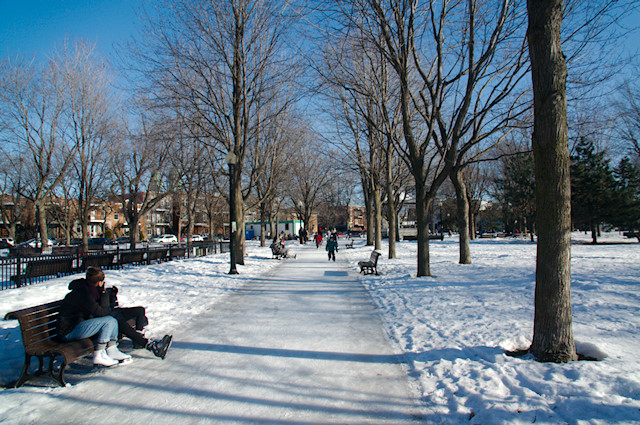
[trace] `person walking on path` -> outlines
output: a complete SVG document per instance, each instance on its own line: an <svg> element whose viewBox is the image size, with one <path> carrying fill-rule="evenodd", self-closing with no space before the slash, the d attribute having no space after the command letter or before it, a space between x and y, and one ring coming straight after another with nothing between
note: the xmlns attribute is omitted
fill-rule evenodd
<svg viewBox="0 0 640 425"><path fill-rule="evenodd" d="M332 234L327 242L326 247L327 252L328 250L328 257L329 261L333 260L335 262L336 259L335 254L338 250L338 243L337 238L335 233L333 234Z"/></svg>
<svg viewBox="0 0 640 425"><path fill-rule="evenodd" d="M316 248L320 248L318 247L321 246L322 242L322 234L320 232L316 233L316 234L314 239L316 243Z"/></svg>

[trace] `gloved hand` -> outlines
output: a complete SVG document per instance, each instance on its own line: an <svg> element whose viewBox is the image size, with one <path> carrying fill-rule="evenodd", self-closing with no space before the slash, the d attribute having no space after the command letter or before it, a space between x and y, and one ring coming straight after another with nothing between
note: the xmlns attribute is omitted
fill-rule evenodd
<svg viewBox="0 0 640 425"><path fill-rule="evenodd" d="M114 295L118 293L118 288L115 286L112 287L112 292Z"/></svg>

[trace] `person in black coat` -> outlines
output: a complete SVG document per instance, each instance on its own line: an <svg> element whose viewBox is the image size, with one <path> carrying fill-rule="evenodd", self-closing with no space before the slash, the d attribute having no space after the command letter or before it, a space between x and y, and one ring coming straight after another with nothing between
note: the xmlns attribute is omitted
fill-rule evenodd
<svg viewBox="0 0 640 425"><path fill-rule="evenodd" d="M118 333L118 321L110 315L109 298L104 289L104 274L100 269L91 267L87 270L85 278L72 281L69 285L71 292L66 295L61 304L57 326L58 334L61 339L68 341L97 336L97 344L94 352L93 361L94 365L112 366L121 362L131 362L131 356L121 352L116 345Z"/></svg>
<svg viewBox="0 0 640 425"><path fill-rule="evenodd" d="M148 323L145 308L141 306L131 307L120 307L117 297L119 291L116 285L106 289L109 299L110 313L118 322L120 332L133 341L134 348L145 348L153 353L158 357L164 359L171 343L172 335L165 335L162 339L156 340L150 340L143 335L142 331ZM135 328L128 323L135 320Z"/></svg>

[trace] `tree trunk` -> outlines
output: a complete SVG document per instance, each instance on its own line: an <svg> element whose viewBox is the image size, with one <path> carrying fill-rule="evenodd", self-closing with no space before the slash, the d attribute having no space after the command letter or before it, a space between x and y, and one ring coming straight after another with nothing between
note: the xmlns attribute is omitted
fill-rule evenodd
<svg viewBox="0 0 640 425"><path fill-rule="evenodd" d="M456 193L457 221L459 232L459 264L471 264L471 260L469 236L469 202L468 202L466 186L460 169L451 169L450 178L454 186Z"/></svg>
<svg viewBox="0 0 640 425"><path fill-rule="evenodd" d="M369 246L374 246L375 228L374 211L372 199L372 195L369 193L365 193L364 197L365 201L366 219L367 232L366 245ZM369 188L365 187L365 191Z"/></svg>
<svg viewBox="0 0 640 425"><path fill-rule="evenodd" d="M278 231L277 224L277 217L275 214L270 216L270 227L271 235L270 235L272 240L276 238L277 236Z"/></svg>
<svg viewBox="0 0 640 425"><path fill-rule="evenodd" d="M380 251L381 247L381 243L382 237L381 233L382 227L382 203L380 194L380 190L376 188L374 191L374 201L375 223L374 221L375 227L375 249Z"/></svg>
<svg viewBox="0 0 640 425"><path fill-rule="evenodd" d="M261 203L260 206L260 246L263 247L266 245L265 240L266 242L266 220L265 222L266 216L265 207L264 203Z"/></svg>
<svg viewBox="0 0 640 425"><path fill-rule="evenodd" d="M394 200L392 188L389 183L386 188L388 202L387 203L388 208L387 211L388 233L388 259L396 258L396 251L397 229L396 224L397 220L396 205Z"/></svg>
<svg viewBox="0 0 640 425"><path fill-rule="evenodd" d="M417 237L417 277L426 276L431 276L429 258L429 247L428 214L430 206L429 200L425 195L425 187L420 183L416 188L416 215Z"/></svg>
<svg viewBox="0 0 640 425"><path fill-rule="evenodd" d="M242 194L241 179L239 169L240 167L237 166L233 168L236 170L236 175L234 180L235 188L234 192L235 198L234 208L235 210L233 216L236 223L236 230L234 240L234 247L236 254L236 264L244 265L244 250L245 246L244 223L244 200Z"/></svg>
<svg viewBox="0 0 640 425"><path fill-rule="evenodd" d="M46 217L46 208L44 199L40 199L35 203L37 214L38 224L40 235L41 247L43 251L48 250L48 233Z"/></svg>
<svg viewBox="0 0 640 425"><path fill-rule="evenodd" d="M530 351L539 361L565 362L577 359L572 331L572 317L570 291L570 218L570 187L566 89L567 68L561 48L561 30L563 7L563 0L527 0L529 18L528 39L532 73L534 104L534 128L532 144L535 161L538 242L537 249L534 330Z"/></svg>

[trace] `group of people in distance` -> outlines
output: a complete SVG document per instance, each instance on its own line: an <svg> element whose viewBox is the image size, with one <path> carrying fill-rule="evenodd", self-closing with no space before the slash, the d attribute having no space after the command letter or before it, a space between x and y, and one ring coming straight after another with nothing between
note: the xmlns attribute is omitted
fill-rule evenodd
<svg viewBox="0 0 640 425"><path fill-rule="evenodd" d="M105 288L105 274L101 269L94 267L89 267L84 278L73 280L69 285L70 292L64 298L60 308L57 325L58 335L62 340L69 341L85 338L95 338L96 344L93 356L93 365L108 366L132 362L132 357L120 351L117 345L119 333L133 340L133 348L146 348L159 358L164 359L171 345L172 335L165 335L162 339L152 340L145 337L143 331L148 322L145 307L119 307L117 298L118 288L114 286L109 288ZM134 327L128 322L136 320Z"/></svg>
<svg viewBox="0 0 640 425"><path fill-rule="evenodd" d="M328 256L329 261L335 261L335 254L338 250L338 242L337 235L334 231L329 237L326 244L326 249ZM318 232L315 236L316 247L319 248L322 244L323 238L322 233Z"/></svg>

